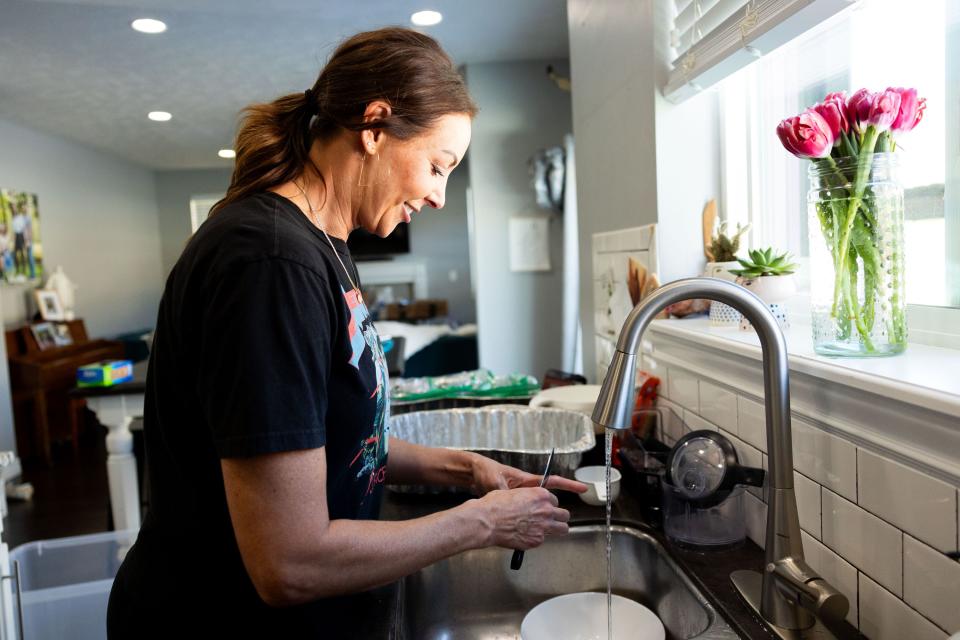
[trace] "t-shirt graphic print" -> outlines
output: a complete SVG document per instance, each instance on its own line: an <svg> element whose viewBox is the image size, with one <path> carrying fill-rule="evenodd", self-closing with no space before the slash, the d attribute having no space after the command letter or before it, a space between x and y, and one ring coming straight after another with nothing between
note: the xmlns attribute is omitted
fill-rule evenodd
<svg viewBox="0 0 960 640"><path fill-rule="evenodd" d="M349 465L355 472L358 479L366 477L367 481L364 499L373 493L376 487L384 482L389 440L389 407L388 376L385 356L377 333L373 325L368 309L356 289L344 290L341 285L341 290L351 316L349 335L351 347L350 365L359 370L361 357L365 348L369 348L372 356L376 377L376 387L369 397L376 402L371 434L359 442L356 453Z"/></svg>

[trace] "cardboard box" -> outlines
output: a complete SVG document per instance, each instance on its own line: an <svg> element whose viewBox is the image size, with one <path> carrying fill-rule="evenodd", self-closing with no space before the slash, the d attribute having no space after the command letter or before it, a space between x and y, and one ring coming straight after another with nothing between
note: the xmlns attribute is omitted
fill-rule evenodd
<svg viewBox="0 0 960 640"><path fill-rule="evenodd" d="M110 360L85 365L77 369L77 386L82 387L105 387L133 380L133 363L128 360Z"/></svg>

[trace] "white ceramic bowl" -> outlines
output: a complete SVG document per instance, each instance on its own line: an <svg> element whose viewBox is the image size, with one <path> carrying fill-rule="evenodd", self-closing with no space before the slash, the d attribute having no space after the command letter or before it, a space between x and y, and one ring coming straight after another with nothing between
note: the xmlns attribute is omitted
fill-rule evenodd
<svg viewBox="0 0 960 640"><path fill-rule="evenodd" d="M584 493L579 495L582 500L588 504L595 506L602 506L606 504L606 466L586 466L575 470L575 479L588 485L588 490ZM611 468L611 488L612 500L616 500L619 495L621 475L617 468Z"/></svg>
<svg viewBox="0 0 960 640"><path fill-rule="evenodd" d="M552 598L534 607L525 617L521 626L520 640L594 640L607 638L607 602L606 593L589 592L568 594ZM663 624L651 610L636 602L614 594L612 598L613 636L614 640L665 640L665 631Z"/></svg>

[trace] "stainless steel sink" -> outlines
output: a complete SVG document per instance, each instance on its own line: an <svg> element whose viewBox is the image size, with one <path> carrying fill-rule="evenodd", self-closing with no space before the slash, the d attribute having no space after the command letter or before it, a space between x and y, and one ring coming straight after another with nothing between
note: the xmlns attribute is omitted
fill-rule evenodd
<svg viewBox="0 0 960 640"><path fill-rule="evenodd" d="M522 568L518 571L509 570L511 551L496 549L472 550L431 566L403 580L399 620L401 638L421 640L493 640L518 639L522 621L527 612L541 602L557 595L586 591L606 592L606 538L604 525L573 526L567 536L551 538L541 547L526 552ZM694 638L702 639L733 640L736 635L655 539L636 529L616 525L612 527L613 592L646 605L659 616L671 640Z"/></svg>

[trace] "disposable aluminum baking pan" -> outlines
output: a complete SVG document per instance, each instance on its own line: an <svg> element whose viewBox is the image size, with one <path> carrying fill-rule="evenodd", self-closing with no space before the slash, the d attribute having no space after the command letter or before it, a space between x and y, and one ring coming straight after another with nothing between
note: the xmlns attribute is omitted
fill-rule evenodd
<svg viewBox="0 0 960 640"><path fill-rule="evenodd" d="M390 437L422 445L477 452L504 464L535 474L542 474L551 449L556 449L551 474L572 478L584 453L595 446L594 428L591 419L582 413L550 408L528 408L517 405L497 405L478 409L459 409L414 412L392 417L390 424ZM402 492L421 493L428 491L461 491L465 489L452 487L400 486L391 485L391 489Z"/></svg>

